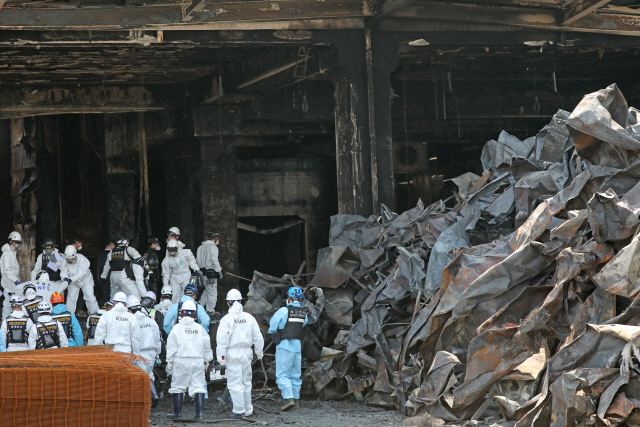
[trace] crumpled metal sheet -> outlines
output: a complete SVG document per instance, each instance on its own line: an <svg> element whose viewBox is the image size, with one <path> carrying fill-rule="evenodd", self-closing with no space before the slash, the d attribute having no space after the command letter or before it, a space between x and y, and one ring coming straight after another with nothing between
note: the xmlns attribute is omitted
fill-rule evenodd
<svg viewBox="0 0 640 427"><path fill-rule="evenodd" d="M345 246L332 246L329 254L317 267L316 273L310 283L311 286L325 287L330 288L336 288L346 283L349 278L357 266L359 261L357 257L349 247Z"/></svg>
<svg viewBox="0 0 640 427"><path fill-rule="evenodd" d="M490 141L486 143L482 151L481 158L482 164L485 171L492 169L496 169L501 165L506 164L510 165L513 159L518 157L523 158L527 158L533 149L536 140L532 138L522 141L502 130L497 141Z"/></svg>
<svg viewBox="0 0 640 427"><path fill-rule="evenodd" d="M626 201L621 200L611 188L602 193L596 193L588 203L588 218L593 234L594 239L600 243L621 241L633 235L640 223L637 212L634 212L634 206L630 206Z"/></svg>
<svg viewBox="0 0 640 427"><path fill-rule="evenodd" d="M613 294L629 298L632 298L640 292L640 268L638 268L638 263L640 248L640 235L634 238L630 244L626 246L615 255L612 260L605 265L593 278L596 284L601 287L606 291Z"/></svg>

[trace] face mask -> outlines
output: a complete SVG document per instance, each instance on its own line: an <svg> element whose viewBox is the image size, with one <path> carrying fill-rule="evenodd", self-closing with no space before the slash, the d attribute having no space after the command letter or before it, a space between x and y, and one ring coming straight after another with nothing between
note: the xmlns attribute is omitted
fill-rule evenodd
<svg viewBox="0 0 640 427"><path fill-rule="evenodd" d="M82 245L77 248L78 251L82 249Z"/></svg>
<svg viewBox="0 0 640 427"><path fill-rule="evenodd" d="M67 264L75 264L77 259L78 258L72 258L74 259L69 259L65 260L67 261Z"/></svg>
<svg viewBox="0 0 640 427"><path fill-rule="evenodd" d="M46 249L45 248L44 253L47 256L51 256L53 254L53 250L51 249Z"/></svg>
<svg viewBox="0 0 640 427"><path fill-rule="evenodd" d="M217 247L219 244L219 240L217 240L214 242Z"/></svg>
<svg viewBox="0 0 640 427"><path fill-rule="evenodd" d="M168 252L169 256L175 257L177 255L177 251L170 251Z"/></svg>
<svg viewBox="0 0 640 427"><path fill-rule="evenodd" d="M161 245L158 244L155 249L157 250L155 251L161 251Z"/></svg>
<svg viewBox="0 0 640 427"><path fill-rule="evenodd" d="M16 245L12 245L11 248L12 250L17 251L19 248L19 244L14 244Z"/></svg>

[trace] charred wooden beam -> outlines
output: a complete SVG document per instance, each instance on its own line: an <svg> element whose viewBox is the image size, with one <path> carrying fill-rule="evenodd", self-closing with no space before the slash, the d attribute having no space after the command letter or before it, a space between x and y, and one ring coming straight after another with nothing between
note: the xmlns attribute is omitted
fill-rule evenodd
<svg viewBox="0 0 640 427"><path fill-rule="evenodd" d="M183 21L182 9L178 6L106 7L86 9L5 9L0 16L0 29L14 29L18 26L22 29L56 30L129 29L154 29L183 28L187 25L196 24L209 24L219 22L233 22L239 30L238 24L242 22L241 26L251 22L264 21L284 21L331 18L354 18L374 15L366 0L346 0L326 2L311 2L303 0L269 2L267 6L262 2L246 1L210 4L203 6L200 12L194 11L188 24Z"/></svg>
<svg viewBox="0 0 640 427"><path fill-rule="evenodd" d="M185 8L184 12L183 21L188 22L192 20L195 14L201 12L205 8L206 4L206 0L192 0L191 4Z"/></svg>
<svg viewBox="0 0 640 427"><path fill-rule="evenodd" d="M44 88L13 87L0 89L0 118L7 118L40 115L77 113L100 113L159 110L168 108L171 104L172 99L167 91L159 88L150 88L139 86L118 87L114 86L105 87L101 86ZM174 98L172 102L179 102Z"/></svg>
<svg viewBox="0 0 640 427"><path fill-rule="evenodd" d="M640 36L640 16L608 13L589 14L567 25L562 25L564 18L563 14L558 10L528 7L512 7L454 3L418 1L392 15L396 18L424 19L432 21L506 26L564 31L570 30L578 32L586 32Z"/></svg>
<svg viewBox="0 0 640 427"><path fill-rule="evenodd" d="M581 0L571 3L568 9L564 14L564 21L561 25L566 26L584 17L610 2L612 0Z"/></svg>

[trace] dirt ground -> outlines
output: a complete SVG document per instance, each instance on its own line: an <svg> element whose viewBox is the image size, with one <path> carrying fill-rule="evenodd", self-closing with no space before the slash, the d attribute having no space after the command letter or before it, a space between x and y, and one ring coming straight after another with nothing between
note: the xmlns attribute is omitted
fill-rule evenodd
<svg viewBox="0 0 640 427"><path fill-rule="evenodd" d="M282 403L279 399L275 401L266 397L254 402L254 415L248 419L256 423L239 420L229 420L215 423L216 426L242 426L260 425L279 426L286 425L340 427L402 426L405 418L399 411L388 411L380 408L368 407L356 401L335 401L301 400L299 410L285 412L278 414L268 414L255 407L258 405L271 412L278 412ZM165 395L156 408L152 409L151 416L151 425L163 427L174 426L207 426L211 423L187 423L166 419L166 414L172 411L172 402L170 396ZM216 398L220 396L222 392L213 392L205 402L205 421L223 420L228 418L231 413L231 406L220 403ZM183 409L183 419L191 421L195 414L195 407L193 403L185 403Z"/></svg>

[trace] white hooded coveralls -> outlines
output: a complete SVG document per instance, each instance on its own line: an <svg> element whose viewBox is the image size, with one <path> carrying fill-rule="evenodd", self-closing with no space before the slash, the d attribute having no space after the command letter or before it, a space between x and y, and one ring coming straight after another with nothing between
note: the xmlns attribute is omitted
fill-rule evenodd
<svg viewBox="0 0 640 427"><path fill-rule="evenodd" d="M233 413L249 415L253 413L253 407L251 402L252 374L251 364L253 353L251 348L252 344L256 355L260 360L263 356L264 339L255 318L251 314L243 312L243 308L240 303L234 302L227 315L221 319L217 332L216 341L217 345L216 352L218 362L226 365L227 384L233 403Z"/></svg>
<svg viewBox="0 0 640 427"><path fill-rule="evenodd" d="M17 251L12 249L9 244L4 244L1 249L2 253L0 257L0 270L1 278L0 283L5 294L2 314L2 318L6 318L11 312L10 297L8 294L15 294L23 296L23 289L22 285L15 285L15 282L19 280L20 267L17 258Z"/></svg>
<svg viewBox="0 0 640 427"><path fill-rule="evenodd" d="M173 292L172 302L175 303L179 302L183 294L184 287L188 284L191 277L191 273L190 268L195 271L200 269L191 250L184 248L179 246L175 256L171 256L167 253L162 263L162 270L163 286L170 285Z"/></svg>
<svg viewBox="0 0 640 427"><path fill-rule="evenodd" d="M219 263L218 256L219 253L217 245L211 240L207 240L202 242L201 246L197 250L197 263L202 269L213 270L221 273L222 269ZM217 279L205 279L205 289L199 301L201 305L205 306L207 312L214 312L217 301Z"/></svg>
<svg viewBox="0 0 640 427"><path fill-rule="evenodd" d="M83 254L76 254L76 262L72 264L66 262L67 271L69 278L72 282L68 285L68 291L66 303L70 313L75 313L78 298L80 290L82 290L85 301L90 314L96 313L99 308L97 301L94 294L94 284L93 277L90 270L90 262Z"/></svg>
<svg viewBox="0 0 640 427"><path fill-rule="evenodd" d="M167 339L167 350L166 357L167 363L173 363L171 388L168 393L185 393L188 388L191 398L200 393L206 393L206 384L204 363L213 360L213 353L211 347L210 338L206 330L191 317L183 317L173 328Z"/></svg>
<svg viewBox="0 0 640 427"><path fill-rule="evenodd" d="M21 310L22 311L12 311L10 315L3 319L1 329L6 345L6 352L29 350L29 341L23 344L15 343L10 343L7 336L8 328L7 323L7 319L27 319L26 330L26 334L29 334L33 325L33 323L25 313Z"/></svg>
<svg viewBox="0 0 640 427"><path fill-rule="evenodd" d="M169 309L173 304L173 301L170 299L164 299L154 306L154 309L158 310L160 312L165 316Z"/></svg>
<svg viewBox="0 0 640 427"><path fill-rule="evenodd" d="M61 258L60 260L56 259L55 263L60 272L60 279L63 280L68 277L67 267L66 262L64 258L56 248L53 252L54 258L57 253ZM42 261L43 255L41 252L37 257L34 267L31 273L31 281L35 281L38 273L42 270Z"/></svg>
<svg viewBox="0 0 640 427"><path fill-rule="evenodd" d="M37 326L38 323L46 323L50 322L54 319L49 315L39 315L37 323L33 323L29 332L29 336L28 340L29 344L29 349L34 350L36 349L37 341L38 337ZM58 328L58 333L60 348L68 347L68 340L63 328L60 322L56 321Z"/></svg>
<svg viewBox="0 0 640 427"><path fill-rule="evenodd" d="M143 369L150 377L154 381L153 369L155 361L159 355L161 350L161 339L159 327L156 322L147 316L141 310L135 313L136 328L139 341L134 342L133 353L147 359L147 361L137 361L133 364Z"/></svg>
<svg viewBox="0 0 640 427"><path fill-rule="evenodd" d="M112 272L110 279L110 299L112 299L116 293L121 291L126 293L128 295L134 294L134 295L139 293L137 282L138 282L138 275L134 267L134 276L136 276L136 281L132 287L130 282L134 282L128 278L124 269L119 272ZM140 258L141 256L137 250L127 245L124 256L125 261L129 261ZM110 264L113 251L111 251L107 256L107 257L101 278L106 279L111 270ZM144 288L144 280L141 280L143 290ZM128 292L129 290L133 290L136 289L136 292Z"/></svg>
<svg viewBox="0 0 640 427"><path fill-rule="evenodd" d="M94 345L100 345L105 344L114 346L114 350L120 352L131 353L133 348L138 345L135 341L139 341L138 330L135 328L136 322L135 316L127 310L123 303L118 303L110 310L102 315L97 325L94 340Z"/></svg>

